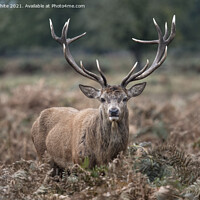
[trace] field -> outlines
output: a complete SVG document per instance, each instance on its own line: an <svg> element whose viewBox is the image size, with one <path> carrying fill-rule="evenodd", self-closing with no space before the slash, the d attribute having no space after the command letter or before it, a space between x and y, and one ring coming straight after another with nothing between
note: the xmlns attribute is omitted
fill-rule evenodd
<svg viewBox="0 0 200 200"><path fill-rule="evenodd" d="M42 110L49 107L58 106L69 106L81 109L89 107L98 107L98 102L85 98L78 88L78 83L94 85L94 83L81 78L73 72L67 73L36 73L32 75L19 73L2 75L0 81L0 199L93 199L97 200L104 199L160 199L186 199L191 200L200 198L200 83L199 73L177 72L166 71L162 73L155 73L147 80L148 84L143 94L129 102L130 120L130 135L129 146L126 155L120 155L107 166L98 166L92 170L88 169L88 159L80 166L74 165L67 168L62 176L51 176L52 171L47 155L43 163L38 163L35 150L31 140L30 131L32 124ZM111 83L119 83L125 73L124 70L121 74L109 73L108 78Z"/></svg>

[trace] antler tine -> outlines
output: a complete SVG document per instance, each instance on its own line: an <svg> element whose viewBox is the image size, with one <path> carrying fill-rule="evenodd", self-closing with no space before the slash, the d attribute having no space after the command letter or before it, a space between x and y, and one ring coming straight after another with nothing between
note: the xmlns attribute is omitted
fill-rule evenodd
<svg viewBox="0 0 200 200"><path fill-rule="evenodd" d="M163 56L158 63L158 67L157 65L158 68L165 60L167 56L168 47L166 45L165 50Z"/></svg>
<svg viewBox="0 0 200 200"><path fill-rule="evenodd" d="M171 31L169 38L165 41L168 43L169 43L174 39L176 31L176 16L174 15L172 20Z"/></svg>
<svg viewBox="0 0 200 200"><path fill-rule="evenodd" d="M105 75L103 78L102 75L102 71L100 74L101 76L97 76L97 75L85 69L81 61L81 67L77 64L72 56L70 51L69 48L69 44L82 37L86 34L86 32L73 38L67 38L68 29L69 25L70 19L64 24L61 37L58 37L55 33L52 21L49 18L51 33L52 37L60 44L63 46L63 52L66 60L73 69L80 74L85 77L95 81L99 83L102 87L105 87L107 83L105 80L106 80Z"/></svg>
<svg viewBox="0 0 200 200"><path fill-rule="evenodd" d="M133 75L131 74L134 72L130 73L132 71L129 72L130 76L125 80L126 79L123 80L121 85L124 87L126 87L128 84L130 82L134 80L135 80L136 77L140 75L148 68L149 64L149 60L147 58L147 61L144 67L139 71Z"/></svg>
<svg viewBox="0 0 200 200"><path fill-rule="evenodd" d="M153 17L153 22L155 26L158 33L158 44L159 42L159 41L163 39L162 35L163 35L161 30L155 19Z"/></svg>
<svg viewBox="0 0 200 200"><path fill-rule="evenodd" d="M141 40L134 38L132 38L132 40L139 43L148 44L157 44L158 42L158 40Z"/></svg>
<svg viewBox="0 0 200 200"><path fill-rule="evenodd" d="M153 17L153 20L154 24L158 33L158 40L151 40L147 41L143 40L138 40L134 38L131 38L135 41L141 43L153 44L157 43L158 45L156 56L153 62L149 68L148 67L149 62L147 60L147 63L143 69L136 73L135 74L129 73L127 76L130 75L128 79L125 77L122 83L123 86L127 86L129 82L140 80L148 76L160 66L165 60L167 56L167 48L171 41L174 39L176 30L175 19L175 14L172 19L171 32L168 38L167 39L168 34L168 30L167 23L165 23L165 31L164 35L163 35L161 30Z"/></svg>
<svg viewBox="0 0 200 200"><path fill-rule="evenodd" d="M160 66L165 60L167 56L167 47L166 45L165 50L163 56L162 56L157 64L153 67L152 68L153 64L152 65L149 69L140 75L136 76L135 79L131 80L134 81L143 79L148 76L159 67L160 67Z"/></svg>
<svg viewBox="0 0 200 200"><path fill-rule="evenodd" d="M136 68L138 63L137 61L133 66L129 73L128 74L123 80L121 84L122 87L126 87L126 82L130 77Z"/></svg>
<svg viewBox="0 0 200 200"><path fill-rule="evenodd" d="M87 34L86 33L85 31L83 34L82 32L82 34L70 39L68 39L68 44L69 44L77 40Z"/></svg>
<svg viewBox="0 0 200 200"><path fill-rule="evenodd" d="M166 40L168 35L168 26L166 21L165 24L165 33L163 38L165 39L163 40Z"/></svg>
<svg viewBox="0 0 200 200"><path fill-rule="evenodd" d="M98 81L98 77L94 74L86 69L84 66L82 61L80 61L80 65L83 71L87 74L91 76L96 80Z"/></svg>
<svg viewBox="0 0 200 200"><path fill-rule="evenodd" d="M70 20L70 17L67 21L66 23L65 21L65 23L62 30L61 38L61 42L66 44L67 43L67 39L66 38L68 33L68 29Z"/></svg>
<svg viewBox="0 0 200 200"><path fill-rule="evenodd" d="M102 87L106 87L107 86L107 82L105 76L104 77L100 76L103 78L101 80L100 77L99 77L95 74L87 70L84 66L82 62L83 61L80 61L80 65L83 71L87 74L91 76L95 79L96 79L96 81L100 83ZM101 73L103 72L100 72L100 75L102 75Z"/></svg>
<svg viewBox="0 0 200 200"><path fill-rule="evenodd" d="M104 86L107 86L107 81L105 76L100 67L99 62L96 58L96 60L97 68L103 80L104 84Z"/></svg>
<svg viewBox="0 0 200 200"><path fill-rule="evenodd" d="M58 43L62 44L61 39L61 38L56 35L54 29L53 24L51 19L49 19L50 27L52 38L58 42ZM64 26L65 26L65 25L64 24ZM63 26L63 28L64 28L64 27Z"/></svg>

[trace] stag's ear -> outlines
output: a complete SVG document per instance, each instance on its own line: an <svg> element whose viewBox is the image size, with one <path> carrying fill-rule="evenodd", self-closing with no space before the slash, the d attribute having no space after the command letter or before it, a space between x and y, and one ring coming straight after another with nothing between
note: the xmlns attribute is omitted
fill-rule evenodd
<svg viewBox="0 0 200 200"><path fill-rule="evenodd" d="M82 92L89 98L96 98L100 97L101 93L101 91L94 88L90 86L86 86L79 84L79 87Z"/></svg>
<svg viewBox="0 0 200 200"><path fill-rule="evenodd" d="M134 85L126 91L128 91L128 94L129 98L134 97L140 95L143 91L146 85L146 82L142 82L144 83L141 83Z"/></svg>

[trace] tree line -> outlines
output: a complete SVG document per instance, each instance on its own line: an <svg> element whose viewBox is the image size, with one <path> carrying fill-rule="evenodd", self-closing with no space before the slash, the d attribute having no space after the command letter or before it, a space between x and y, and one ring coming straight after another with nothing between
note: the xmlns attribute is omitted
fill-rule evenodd
<svg viewBox="0 0 200 200"><path fill-rule="evenodd" d="M134 53L138 60L144 45L139 45L131 41L132 37L143 39L157 39L157 33L152 21L153 16L164 31L164 22L167 21L170 28L173 15L175 14L177 19L177 35L173 45L180 48L184 47L190 50L198 50L200 46L200 0L165 0L161 1L157 0L115 0L111 1L103 0L99 1L87 0L48 0L43 2L51 4L55 3L60 4L84 4L86 8L76 9L4 9L0 9L0 54L4 54L10 51L16 51L22 48L43 47L58 47L51 38L48 19L51 18L54 24L56 33L60 34L63 25L68 18L71 18L69 36L72 37L86 31L88 36L80 40L81 45L84 50L90 51L94 51L98 53L104 53L109 51L128 50ZM4 2L9 3L13 2L22 4L29 3L41 3L40 0L9 0Z"/></svg>

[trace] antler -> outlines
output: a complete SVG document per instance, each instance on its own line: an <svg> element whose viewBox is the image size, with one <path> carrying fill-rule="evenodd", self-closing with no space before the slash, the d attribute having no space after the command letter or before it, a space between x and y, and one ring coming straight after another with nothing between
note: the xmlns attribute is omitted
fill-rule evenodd
<svg viewBox="0 0 200 200"><path fill-rule="evenodd" d="M148 41L140 40L133 38L132 39L137 42L141 43L150 44L158 44L158 47L156 56L151 66L149 68L149 61L147 58L147 62L145 66L138 72L134 74L133 73L133 72L137 65L137 61L131 70L128 74L123 80L121 84L122 87L126 87L130 82L139 80L143 79L148 76L162 64L165 60L167 56L167 48L171 41L174 39L176 30L175 20L175 16L174 14L172 21L171 29L171 33L169 34L168 31L168 27L166 22L165 25L165 34L163 35L161 30L153 17L153 20L154 24L158 33L158 39L156 40L152 40Z"/></svg>
<svg viewBox="0 0 200 200"><path fill-rule="evenodd" d="M49 19L51 32L52 37L60 44L63 46L63 52L66 60L73 69L77 72L83 76L95 81L99 83L102 87L106 87L107 86L107 82L105 76L101 70L98 60L96 60L98 70L100 74L100 76L97 75L89 71L83 66L82 61L80 61L80 66L75 62L74 58L73 58L69 49L69 44L82 37L87 33L84 33L73 38L67 38L67 36L69 24L70 19L64 24L61 37L59 37L55 34L53 25L51 19Z"/></svg>

